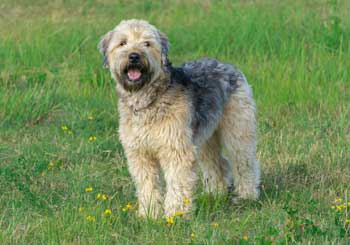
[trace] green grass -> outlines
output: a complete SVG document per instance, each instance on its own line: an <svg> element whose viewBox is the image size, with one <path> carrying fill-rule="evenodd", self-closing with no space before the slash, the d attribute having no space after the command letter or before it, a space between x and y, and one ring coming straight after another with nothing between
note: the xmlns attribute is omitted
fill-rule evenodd
<svg viewBox="0 0 350 245"><path fill-rule="evenodd" d="M350 58L350 2L345 0L227 1L114 1L86 1L1 0L0 8L0 243L38 244L83 243L97 244L112 243L128 244L137 243L163 244L172 243L212 244L235 243L278 243L311 242L346 243L350 238L350 231L344 220L349 218L350 208L337 211L331 207L337 197L350 202ZM258 155L262 168L263 191L259 201L232 206L226 197L214 197L202 194L200 188L196 196L196 207L190 219L176 219L175 224L169 227L164 220L148 221L137 218L133 210L121 211L128 202L135 204L134 188L126 166L126 161L118 136L117 99L109 73L102 69L102 60L96 47L100 37L115 26L121 19L140 18L147 19L168 34L171 44L170 57L175 64L205 56L213 57L235 64L245 73L253 88L258 108L259 136ZM95 199L98 192L109 195L106 201ZM107 207L112 209L112 216L100 216ZM85 219L89 214L95 218L94 223ZM85 187L93 187L93 192L85 193ZM96 142L89 142L89 136L96 136ZM62 130L61 125L65 125L70 129ZM218 223L218 227L213 227L211 223Z"/></svg>

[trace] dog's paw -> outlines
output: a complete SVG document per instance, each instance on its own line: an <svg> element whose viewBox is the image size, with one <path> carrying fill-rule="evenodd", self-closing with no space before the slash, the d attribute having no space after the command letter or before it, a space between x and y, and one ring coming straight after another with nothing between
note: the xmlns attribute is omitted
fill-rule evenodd
<svg viewBox="0 0 350 245"><path fill-rule="evenodd" d="M244 200L256 201L259 197L259 189L255 187L251 187L253 188L237 188L237 190L234 190L232 194L232 203L235 204L239 204Z"/></svg>

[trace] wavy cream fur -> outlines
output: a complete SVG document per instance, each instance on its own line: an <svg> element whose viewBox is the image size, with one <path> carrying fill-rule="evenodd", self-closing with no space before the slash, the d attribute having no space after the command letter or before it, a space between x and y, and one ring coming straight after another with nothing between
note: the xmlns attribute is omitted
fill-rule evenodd
<svg viewBox="0 0 350 245"><path fill-rule="evenodd" d="M168 60L167 53L169 46L166 36L146 21L138 20L122 21L114 30L105 35L98 46L104 57L105 66L109 68L112 76L117 82L117 92L119 96L120 138L126 154L130 173L136 185L140 216L154 217L174 215L178 211L187 213L191 208L193 196L198 177L198 169L202 170L205 189L210 192L226 192L231 186L233 182L238 198L257 199L259 194L259 164L255 157L256 145L255 105L250 88L243 74L230 65L211 59L203 59L187 63L179 68L173 68ZM141 55L141 64L146 67L149 79L134 89L131 82L125 79L123 73L128 65L128 55L135 52ZM161 189L161 171L163 171L166 184L166 192L164 196ZM222 148L226 148L227 156L222 153ZM145 45L146 40L151 45ZM124 40L126 44L120 45Z"/></svg>

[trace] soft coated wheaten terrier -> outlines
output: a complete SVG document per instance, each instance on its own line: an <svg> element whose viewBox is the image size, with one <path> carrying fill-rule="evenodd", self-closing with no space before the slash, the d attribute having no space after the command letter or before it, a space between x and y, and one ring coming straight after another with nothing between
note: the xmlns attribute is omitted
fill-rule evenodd
<svg viewBox="0 0 350 245"><path fill-rule="evenodd" d="M120 138L126 154L130 173L136 185L139 204L139 214L143 216L157 217L159 215L171 216L178 212L188 212L192 204L192 197L197 178L197 165L202 171L206 190L212 192L226 191L233 184L237 198L256 199L259 194L259 164L256 158L256 131L255 106L251 89L242 73L229 64L222 63L214 59L202 59L189 62L178 68L172 67L167 55L169 45L167 37L154 26L143 20L124 20L103 37L99 44L99 49L104 57L104 66L110 69L111 75L116 82L116 88L119 98ZM163 201L160 180L162 169L166 185L166 191L163 211L162 206ZM221 153L224 147L226 157Z"/></svg>

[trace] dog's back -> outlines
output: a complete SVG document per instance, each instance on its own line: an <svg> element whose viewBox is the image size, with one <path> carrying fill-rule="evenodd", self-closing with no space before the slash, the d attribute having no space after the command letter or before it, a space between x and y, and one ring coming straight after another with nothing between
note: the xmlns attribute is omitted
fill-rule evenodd
<svg viewBox="0 0 350 245"><path fill-rule="evenodd" d="M204 141L212 134L218 123L223 113L224 107L230 96L238 88L238 80L246 81L243 74L237 70L231 65L220 62L214 59L200 59L186 63L185 63L179 68L172 68L171 71L172 82L183 85L189 93L192 104L194 118L192 118L193 140L197 143Z"/></svg>

